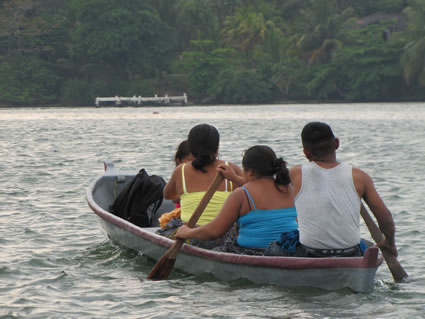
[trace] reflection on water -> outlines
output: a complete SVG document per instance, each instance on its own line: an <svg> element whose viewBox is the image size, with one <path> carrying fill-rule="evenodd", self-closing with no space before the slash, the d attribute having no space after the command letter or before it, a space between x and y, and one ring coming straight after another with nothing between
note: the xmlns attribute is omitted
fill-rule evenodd
<svg viewBox="0 0 425 319"><path fill-rule="evenodd" d="M18 108L0 109L0 185L0 245L0 317L60 318L65 317L156 317L285 318L394 318L422 317L424 306L424 277L423 262L425 217L422 212L425 150L425 108L419 103L403 104L293 105L190 107L110 108ZM221 133L220 158L240 164L242 150L254 144L268 144L291 165L304 161L300 141L300 131L307 121L318 120L329 122L341 141L339 159L362 168L372 176L378 190L393 213L397 227L397 241L400 253L399 260L411 276L408 283L394 284L385 264L378 270L374 291L366 294L354 294L350 291L325 292L313 289L286 289L269 286L259 286L246 282L218 282L209 276L193 277L176 273L168 282L143 281L153 264L142 256L111 243L101 229L96 216L92 214L85 201L85 192L89 183L103 171L103 159L113 160L118 168L136 170L146 168L148 172L168 178L173 168L172 158L175 148L193 125L206 122L216 126ZM362 227L363 236L368 237L367 229Z"/></svg>

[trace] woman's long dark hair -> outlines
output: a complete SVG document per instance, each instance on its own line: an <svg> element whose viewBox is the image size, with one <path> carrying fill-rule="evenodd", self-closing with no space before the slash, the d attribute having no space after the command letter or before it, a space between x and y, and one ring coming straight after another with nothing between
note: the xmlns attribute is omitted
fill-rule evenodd
<svg viewBox="0 0 425 319"><path fill-rule="evenodd" d="M287 167L287 163L281 158L277 158L276 154L270 147L263 145L256 145L251 147L245 151L243 156L242 163L244 170L252 169L257 177L273 177L276 186L278 190L280 190L278 186L282 185L286 186L290 184L290 180L289 171Z"/></svg>
<svg viewBox="0 0 425 319"><path fill-rule="evenodd" d="M194 158L192 165L194 168L206 173L205 167L212 163L216 160L219 144L219 134L217 129L213 126L206 124L200 124L193 127L190 131L188 137L189 148L191 153Z"/></svg>

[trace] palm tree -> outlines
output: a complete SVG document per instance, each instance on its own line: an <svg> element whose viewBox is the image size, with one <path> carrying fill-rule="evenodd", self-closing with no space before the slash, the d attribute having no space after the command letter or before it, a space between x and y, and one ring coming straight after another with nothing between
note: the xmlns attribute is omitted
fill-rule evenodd
<svg viewBox="0 0 425 319"><path fill-rule="evenodd" d="M403 70L403 75L405 80L408 85L411 85L417 82L421 87L425 87L425 23L424 25L425 17L425 0L410 0L409 5L405 10L405 11L409 18L408 25L408 30L404 33L409 41L405 48L404 52L401 57L401 63Z"/></svg>
<svg viewBox="0 0 425 319"><path fill-rule="evenodd" d="M354 13L353 9L349 7L345 9L340 13L337 11L336 0L312 0L306 8L301 11L302 17L301 21L302 27L301 36L297 43L297 48L303 53L310 63L314 63L324 59L327 60L331 57L334 51L343 47L343 43L346 41L344 32L351 23L350 19Z"/></svg>
<svg viewBox="0 0 425 319"><path fill-rule="evenodd" d="M179 0L176 5L176 10L178 30L181 32L179 37L183 43L183 48L186 48L189 44L191 40L217 40L218 36L218 26L217 17L213 15L210 5L208 0Z"/></svg>
<svg viewBox="0 0 425 319"><path fill-rule="evenodd" d="M275 22L277 17L268 18L270 8L263 2L261 2L255 6L250 5L239 7L234 15L229 16L225 19L223 31L223 36L225 44L246 54L249 61L252 51L256 46L272 42L276 44L283 38L283 33Z"/></svg>

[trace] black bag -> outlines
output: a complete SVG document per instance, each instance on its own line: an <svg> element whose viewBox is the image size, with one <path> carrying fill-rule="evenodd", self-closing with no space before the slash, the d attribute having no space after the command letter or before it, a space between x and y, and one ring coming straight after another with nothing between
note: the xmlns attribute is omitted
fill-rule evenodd
<svg viewBox="0 0 425 319"><path fill-rule="evenodd" d="M163 200L163 189L166 183L162 177L155 175L150 176L146 173L145 169L141 169L139 173L127 184L119 194L111 206L110 212L140 227L150 227L156 212L161 205Z"/></svg>

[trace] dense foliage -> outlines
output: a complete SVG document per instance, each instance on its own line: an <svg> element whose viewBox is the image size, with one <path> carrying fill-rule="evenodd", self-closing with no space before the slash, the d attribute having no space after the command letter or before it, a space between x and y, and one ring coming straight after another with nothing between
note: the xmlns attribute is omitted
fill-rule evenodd
<svg viewBox="0 0 425 319"><path fill-rule="evenodd" d="M96 96L126 96L181 95L187 93L191 102L204 103L265 103L289 101L425 101L425 0L383 0L369 1L347 0L111 0L0 0L0 105L93 105Z"/></svg>

